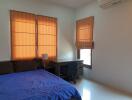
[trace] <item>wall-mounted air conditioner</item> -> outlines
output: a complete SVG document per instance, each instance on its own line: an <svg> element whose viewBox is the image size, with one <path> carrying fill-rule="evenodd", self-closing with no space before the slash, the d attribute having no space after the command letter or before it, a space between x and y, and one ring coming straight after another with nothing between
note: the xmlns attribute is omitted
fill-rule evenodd
<svg viewBox="0 0 132 100"><path fill-rule="evenodd" d="M98 0L99 6L102 8L107 8L116 4L121 3L122 0Z"/></svg>

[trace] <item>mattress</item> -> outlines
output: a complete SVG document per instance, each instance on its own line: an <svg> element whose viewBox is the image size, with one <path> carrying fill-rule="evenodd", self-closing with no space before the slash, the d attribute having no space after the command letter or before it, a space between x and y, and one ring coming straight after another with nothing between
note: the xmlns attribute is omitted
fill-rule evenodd
<svg viewBox="0 0 132 100"><path fill-rule="evenodd" d="M14 73L12 74L0 75L0 100L69 100L72 98L74 98L76 100L81 100L81 98L78 92L73 85L58 77L53 74L50 73L46 71L41 69L41 70L28 71L24 72Z"/></svg>

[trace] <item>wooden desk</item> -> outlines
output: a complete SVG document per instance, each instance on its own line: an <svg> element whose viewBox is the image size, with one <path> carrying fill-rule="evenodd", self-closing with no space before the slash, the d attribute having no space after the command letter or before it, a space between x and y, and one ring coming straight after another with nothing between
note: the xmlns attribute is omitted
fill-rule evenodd
<svg viewBox="0 0 132 100"><path fill-rule="evenodd" d="M51 62L52 66L56 67L55 68L55 74L60 77L61 77L61 75L60 68L64 66L65 65L66 65L71 62L73 62L77 63L78 70L77 74L78 72L78 77L83 74L83 68L82 63L83 65L83 60L73 59L60 59L52 61Z"/></svg>

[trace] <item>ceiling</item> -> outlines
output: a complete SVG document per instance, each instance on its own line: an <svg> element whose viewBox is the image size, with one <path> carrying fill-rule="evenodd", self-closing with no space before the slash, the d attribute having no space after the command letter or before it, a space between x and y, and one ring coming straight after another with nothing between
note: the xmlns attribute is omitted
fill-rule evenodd
<svg viewBox="0 0 132 100"><path fill-rule="evenodd" d="M87 4L91 2L91 1L95 1L93 0L49 0L47 1L53 3L57 4L68 7L73 8L77 8Z"/></svg>

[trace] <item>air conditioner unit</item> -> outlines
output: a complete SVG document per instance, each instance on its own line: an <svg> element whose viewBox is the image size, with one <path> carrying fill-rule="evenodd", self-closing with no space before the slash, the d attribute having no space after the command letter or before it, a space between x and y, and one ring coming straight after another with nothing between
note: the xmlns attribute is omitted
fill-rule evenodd
<svg viewBox="0 0 132 100"><path fill-rule="evenodd" d="M116 4L121 3L122 0L98 0L99 6L102 8L107 8L111 6Z"/></svg>

